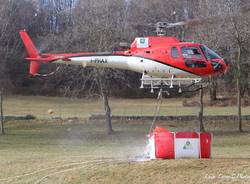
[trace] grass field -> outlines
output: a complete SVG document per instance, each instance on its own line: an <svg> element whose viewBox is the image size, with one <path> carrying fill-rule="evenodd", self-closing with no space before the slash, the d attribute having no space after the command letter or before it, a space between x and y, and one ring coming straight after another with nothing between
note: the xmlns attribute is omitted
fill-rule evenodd
<svg viewBox="0 0 250 184"><path fill-rule="evenodd" d="M78 117L85 118L89 117L92 113L103 113L103 107L101 99L74 99L54 97L28 96L11 96L5 98L4 105L4 109L5 115L24 115L30 114L40 118L45 118L49 117L48 113L48 109L52 109L55 113L52 116L67 117ZM153 115L155 110L156 104L156 99L110 99L110 104L112 111L112 115ZM197 115L200 107L182 107L182 99L164 99L161 106L160 115L174 115L178 116L185 115ZM237 113L236 108L237 107L232 106L228 107L205 107L204 112L205 115L233 115ZM248 107L242 107L242 115L250 114L250 106Z"/></svg>
<svg viewBox="0 0 250 184"><path fill-rule="evenodd" d="M235 183L250 183L250 138L249 134L250 128L250 122L244 122L244 128L246 132L237 134L235 122L213 123L206 124L206 128L214 133L213 151L213 159L209 160L195 160L191 159L171 160L160 160L141 162L134 161L135 156L139 155L143 152L146 142L146 136L150 122L114 122L115 134L110 136L105 135L105 127L103 122L62 122L39 120L41 121L28 121L8 122L6 126L6 135L0 137L0 183L73 183L146 183ZM192 122L159 122L157 123L173 131L182 130L193 130L196 124Z"/></svg>
<svg viewBox="0 0 250 184"><path fill-rule="evenodd" d="M178 160L159 160L140 162L135 161L136 156L142 154L146 144L146 138L151 122L113 122L115 134L110 136L105 134L105 123L85 121L91 113L102 113L102 105L100 101L39 97L27 97L14 96L5 98L4 111L6 115L20 115L33 114L41 119L30 121L12 121L6 123L6 135L0 135L0 184L47 183L51 184L64 183L75 184L130 183L140 184L149 183L163 184L168 183L250 183L250 121L244 121L243 125L244 133L237 133L237 122L206 122L205 128L214 134L212 152L213 158L209 160L182 159ZM146 115L150 115L150 110L154 110L154 100L147 99L139 100L133 100L111 99L111 104L114 114L126 114L130 115L136 112ZM166 113L174 115L185 114L197 114L198 107L184 108L180 100L164 100L161 113ZM172 131L192 131L196 129L196 122L156 122ZM223 108L216 107L208 109L207 114L233 114L235 107ZM83 118L75 122L71 120L50 120L47 109L54 109L55 116L70 117L75 116ZM245 115L250 113L249 108L244 108Z"/></svg>

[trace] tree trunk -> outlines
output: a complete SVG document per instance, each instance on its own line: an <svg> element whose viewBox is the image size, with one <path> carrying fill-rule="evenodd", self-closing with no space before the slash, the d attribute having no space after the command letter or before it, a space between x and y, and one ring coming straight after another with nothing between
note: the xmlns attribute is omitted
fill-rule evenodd
<svg viewBox="0 0 250 184"><path fill-rule="evenodd" d="M241 70L240 63L241 53L241 49L239 46L238 50L237 67L237 76L236 74L237 78L237 108L238 114L237 112L238 118L238 128L239 132L240 132L244 131L242 129L242 124L241 109Z"/></svg>
<svg viewBox="0 0 250 184"><path fill-rule="evenodd" d="M240 132L244 131L242 129L242 125L241 110L241 94L240 79L241 78L237 77L237 108L238 114L237 112L238 118L238 128L239 132Z"/></svg>
<svg viewBox="0 0 250 184"><path fill-rule="evenodd" d="M109 135L114 133L113 129L112 128L111 115L111 111L108 100L108 96L106 92L104 90L102 93L104 105L105 112L105 116L107 128L107 134Z"/></svg>
<svg viewBox="0 0 250 184"><path fill-rule="evenodd" d="M210 96L210 103L212 104L213 101L217 100L217 82L215 78L214 77L210 77L210 90L209 88Z"/></svg>
<svg viewBox="0 0 250 184"><path fill-rule="evenodd" d="M203 88L201 84L200 93L200 104L199 119L199 130L200 132L204 132L205 130L203 123Z"/></svg>
<svg viewBox="0 0 250 184"><path fill-rule="evenodd" d="M4 134L4 127L3 112L3 94L1 90L0 93L0 117L1 115L0 119L1 118L0 122L1 120L0 127L0 133L3 134Z"/></svg>
<svg viewBox="0 0 250 184"><path fill-rule="evenodd" d="M114 133L112 126L111 115L111 109L109 105L108 97L107 86L106 87L104 80L103 82L103 77L98 69L96 69L97 71L98 79L98 83L103 101L105 112L105 119L107 127L107 134L110 135Z"/></svg>
<svg viewBox="0 0 250 184"><path fill-rule="evenodd" d="M235 29L235 34L237 42L238 49L237 62L237 71L236 75L237 85L237 106L238 114L237 112L238 118L238 128L239 132L242 132L242 125L241 108L241 74L241 57L242 47L242 43L240 38L240 34L235 22L236 21L232 21L233 25Z"/></svg>

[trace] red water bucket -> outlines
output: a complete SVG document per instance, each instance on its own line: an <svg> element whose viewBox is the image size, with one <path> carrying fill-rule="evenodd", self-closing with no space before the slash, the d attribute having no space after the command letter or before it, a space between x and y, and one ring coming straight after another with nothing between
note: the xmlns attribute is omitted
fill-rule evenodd
<svg viewBox="0 0 250 184"><path fill-rule="evenodd" d="M156 127L153 133L150 137L151 141L154 145L154 149L150 149L155 153L151 153L153 159L156 158L170 159L179 158L211 158L211 152L212 134L207 132L200 133L198 132L171 132L164 128L160 127Z"/></svg>
<svg viewBox="0 0 250 184"><path fill-rule="evenodd" d="M174 137L173 133L169 131L166 129L160 127L156 127L154 131L155 147L155 157L158 158L174 158Z"/></svg>

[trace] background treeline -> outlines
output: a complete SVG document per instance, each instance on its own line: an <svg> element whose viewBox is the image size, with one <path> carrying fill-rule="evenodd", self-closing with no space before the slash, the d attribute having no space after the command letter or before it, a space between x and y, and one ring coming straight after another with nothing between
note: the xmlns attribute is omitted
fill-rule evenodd
<svg viewBox="0 0 250 184"><path fill-rule="evenodd" d="M28 74L28 63L24 61L25 52L18 33L20 29L27 29L41 53L100 51L108 51L119 50L119 43L125 41L131 43L136 36L154 35L154 24L159 21L174 22L196 18L201 19L203 23L190 27L179 27L168 30L168 35L175 36L181 40L199 42L207 45L218 52L222 56L233 63L228 74L217 79L210 78L210 96L215 99L218 90L228 95L235 94L238 85L241 90L241 95L250 96L250 86L249 81L250 61L250 0L244 0L150 0L0 0L0 87L7 93L53 95L87 97L98 93L97 76L101 72L91 68L83 68L79 66L61 66L55 74L47 77L33 77ZM107 69L101 73L110 89L111 95L122 97L144 97L146 92L138 89L140 84L140 75L133 72ZM49 73L55 71L58 66L52 65L43 65L40 73Z"/></svg>

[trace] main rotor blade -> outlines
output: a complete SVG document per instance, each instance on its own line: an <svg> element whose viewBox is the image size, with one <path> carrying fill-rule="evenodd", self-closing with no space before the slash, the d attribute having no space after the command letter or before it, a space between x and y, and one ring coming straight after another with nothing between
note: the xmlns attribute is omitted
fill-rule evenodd
<svg viewBox="0 0 250 184"><path fill-rule="evenodd" d="M202 22L202 20L200 19L192 19L190 20L177 22L175 23L170 23L165 27L168 28L173 28L174 27L188 25L189 26L201 24Z"/></svg>
<svg viewBox="0 0 250 184"><path fill-rule="evenodd" d="M230 21L232 19L242 16L244 17L248 15L245 14L248 14L249 16L250 11L247 11L236 14L236 13L222 15L206 17L204 18L196 18L184 21L182 21L174 23L167 23L165 27L166 28L171 28L181 26L194 26L204 24L215 24L219 22L226 21Z"/></svg>

